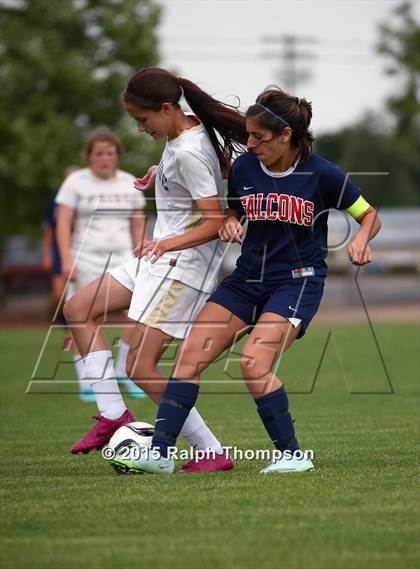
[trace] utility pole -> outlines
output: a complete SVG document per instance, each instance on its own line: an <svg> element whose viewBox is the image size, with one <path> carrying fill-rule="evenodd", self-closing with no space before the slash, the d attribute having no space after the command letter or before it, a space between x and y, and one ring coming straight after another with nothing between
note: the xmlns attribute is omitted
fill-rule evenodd
<svg viewBox="0 0 420 569"><path fill-rule="evenodd" d="M295 93L299 85L307 81L311 75L308 65L302 66L301 62L313 61L315 57L313 50L309 51L301 51L302 45L314 45L318 42L315 38L293 35L295 34L284 34L277 36L269 36L262 39L264 43L278 45L278 51L263 54L264 59L274 59L281 62L281 67L275 72L280 82L280 86L291 93Z"/></svg>

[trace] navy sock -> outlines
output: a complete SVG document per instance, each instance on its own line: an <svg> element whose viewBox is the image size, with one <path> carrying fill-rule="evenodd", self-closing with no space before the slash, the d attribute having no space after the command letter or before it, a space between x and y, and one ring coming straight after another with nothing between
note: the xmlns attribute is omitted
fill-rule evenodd
<svg viewBox="0 0 420 569"><path fill-rule="evenodd" d="M295 432L291 415L289 411L288 397L283 385L281 388L262 397L256 400L257 410L267 432L275 447L282 451L287 450L294 451L300 448L295 436Z"/></svg>
<svg viewBox="0 0 420 569"><path fill-rule="evenodd" d="M190 411L195 404L199 390L199 385L192 383L170 378L165 391L162 396L155 421L155 429L151 447L157 448L160 452L161 456L168 457L168 447L175 446L177 438L188 416Z"/></svg>

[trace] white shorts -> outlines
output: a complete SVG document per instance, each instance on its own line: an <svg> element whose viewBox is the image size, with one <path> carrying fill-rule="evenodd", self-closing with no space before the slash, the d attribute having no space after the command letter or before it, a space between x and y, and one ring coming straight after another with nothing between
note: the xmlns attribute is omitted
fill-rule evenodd
<svg viewBox="0 0 420 569"><path fill-rule="evenodd" d="M175 338L184 339L188 335L191 325L211 294L196 289L176 280L151 274L149 262L142 261L139 263L138 259L134 259L108 272L118 281L133 292L128 317L150 327L159 329L165 333Z"/></svg>
<svg viewBox="0 0 420 569"><path fill-rule="evenodd" d="M138 260L133 257L132 253L126 251L122 252L117 252L107 253L109 252L100 253L95 252L89 253L84 252L80 254L73 252L76 268L77 280L73 282L68 283L66 291L66 300L69 300L73 294L95 279L105 274L110 269L120 266L121 264L133 261L138 264Z"/></svg>
<svg viewBox="0 0 420 569"><path fill-rule="evenodd" d="M121 284L126 288L132 292L134 291L137 277L140 271L140 266L144 265L141 260L132 257L131 259L124 263L108 271L111 276L117 280Z"/></svg>

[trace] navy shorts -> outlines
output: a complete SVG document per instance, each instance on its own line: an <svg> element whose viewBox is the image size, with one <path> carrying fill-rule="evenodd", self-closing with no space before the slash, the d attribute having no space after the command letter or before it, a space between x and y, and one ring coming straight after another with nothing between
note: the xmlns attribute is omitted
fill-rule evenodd
<svg viewBox="0 0 420 569"><path fill-rule="evenodd" d="M283 278L273 282L251 282L236 272L224 279L208 300L224 307L237 316L247 324L253 326L264 312L272 312L280 315L288 319L296 318L301 320L301 328L298 338L303 337L310 322L318 310L323 294L325 277L315 276L293 278L291 272Z"/></svg>

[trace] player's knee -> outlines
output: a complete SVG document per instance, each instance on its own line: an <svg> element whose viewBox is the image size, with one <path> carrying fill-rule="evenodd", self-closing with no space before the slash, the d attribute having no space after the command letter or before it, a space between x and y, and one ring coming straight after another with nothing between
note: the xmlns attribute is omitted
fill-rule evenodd
<svg viewBox="0 0 420 569"><path fill-rule="evenodd" d="M271 371L267 367L266 363L259 358L255 355L249 354L241 354L240 364L242 375L245 381L255 381L263 378Z"/></svg>
<svg viewBox="0 0 420 569"><path fill-rule="evenodd" d="M74 302L74 296L64 304L63 311L64 316L67 322L71 322L79 320L78 319L79 311L79 307L77 302Z"/></svg>
<svg viewBox="0 0 420 569"><path fill-rule="evenodd" d="M64 315L67 322L80 322L86 320L89 310L82 301L77 294L76 294L71 297L71 299L65 303L63 310Z"/></svg>
<svg viewBox="0 0 420 569"><path fill-rule="evenodd" d="M104 315L103 307L99 304L95 303L91 296L86 294L83 290L73 295L64 305L64 313L65 317L68 322L85 322L89 320L93 321L97 321L97 319Z"/></svg>

